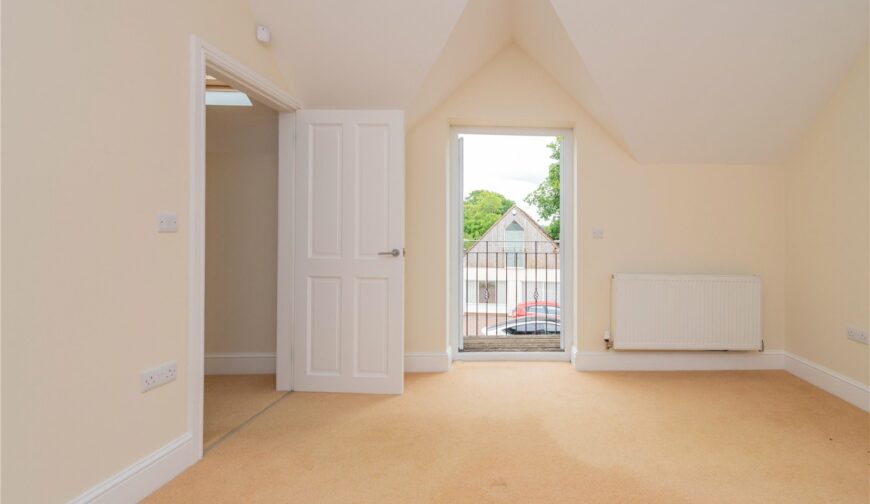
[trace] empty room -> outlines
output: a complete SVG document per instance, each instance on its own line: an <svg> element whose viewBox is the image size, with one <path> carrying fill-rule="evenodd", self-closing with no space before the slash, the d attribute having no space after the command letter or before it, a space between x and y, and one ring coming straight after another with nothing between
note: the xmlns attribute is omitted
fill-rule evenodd
<svg viewBox="0 0 870 504"><path fill-rule="evenodd" d="M868 503L870 493L870 0L405 0L180 0L174 1L0 0L0 499L4 503L701 503Z"/></svg>

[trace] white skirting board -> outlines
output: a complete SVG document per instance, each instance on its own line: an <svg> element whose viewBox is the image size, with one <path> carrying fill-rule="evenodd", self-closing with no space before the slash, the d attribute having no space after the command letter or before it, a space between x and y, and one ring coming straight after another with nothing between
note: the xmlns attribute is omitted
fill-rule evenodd
<svg viewBox="0 0 870 504"><path fill-rule="evenodd" d="M276 353L210 353L205 355L205 375L261 374L274 374L276 369Z"/></svg>
<svg viewBox="0 0 870 504"><path fill-rule="evenodd" d="M583 371L641 371L782 369L866 411L870 411L870 387L796 355L783 351L746 352L579 352L573 347L572 354L576 369ZM71 501L70 504L132 502L138 502L196 462L191 433L186 433L141 460ZM445 352L409 353L405 355L405 372L446 372L450 369L452 353L449 348Z"/></svg>
<svg viewBox="0 0 870 504"><path fill-rule="evenodd" d="M449 371L452 361L452 350L449 346L445 352L413 352L405 353L404 358L404 370L406 373L431 372L445 372Z"/></svg>
<svg viewBox="0 0 870 504"><path fill-rule="evenodd" d="M788 352L772 350L761 352L634 352L630 351L618 352L579 352L574 348L572 359L577 371L703 371L726 370L785 370L835 396L870 413L870 387L820 365Z"/></svg>
<svg viewBox="0 0 870 504"><path fill-rule="evenodd" d="M574 357L575 368L580 371L697 371L720 370L759 370L784 368L783 353L779 351L751 352L694 352L690 351L672 352L642 351L609 351L605 352L577 352Z"/></svg>
<svg viewBox="0 0 870 504"><path fill-rule="evenodd" d="M190 466L195 462L194 444L190 433L186 433L78 497L70 501L70 504L84 504L89 503L102 504L138 502L172 479Z"/></svg>
<svg viewBox="0 0 870 504"><path fill-rule="evenodd" d="M830 369L791 353L785 353L785 370L794 375L870 413L870 387Z"/></svg>
<svg viewBox="0 0 870 504"><path fill-rule="evenodd" d="M205 356L205 374L273 374L275 370L275 353L212 353ZM440 373L450 370L452 351L448 348L446 352L409 352L405 354L405 373Z"/></svg>

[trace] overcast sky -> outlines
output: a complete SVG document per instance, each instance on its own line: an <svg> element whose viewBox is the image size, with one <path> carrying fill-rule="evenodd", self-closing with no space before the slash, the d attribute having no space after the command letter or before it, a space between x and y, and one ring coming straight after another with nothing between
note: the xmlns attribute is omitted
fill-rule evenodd
<svg viewBox="0 0 870 504"><path fill-rule="evenodd" d="M549 165L552 161L549 157L551 151L546 147L555 137L537 136L489 135L464 135L464 172L463 187L466 197L472 190L483 189L497 192L512 200L536 220L540 221L537 211L522 200L530 193L546 178Z"/></svg>

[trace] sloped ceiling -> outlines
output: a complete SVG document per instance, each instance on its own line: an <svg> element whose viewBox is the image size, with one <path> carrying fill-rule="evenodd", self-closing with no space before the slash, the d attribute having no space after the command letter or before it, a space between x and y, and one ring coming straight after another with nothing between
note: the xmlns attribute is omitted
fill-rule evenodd
<svg viewBox="0 0 870 504"><path fill-rule="evenodd" d="M510 44L514 43L526 52L560 83L570 93L618 140L622 141L621 135L603 99L557 15L548 0L470 0L439 58L428 75L423 87L406 111L408 124L413 124L452 93L457 87Z"/></svg>
<svg viewBox="0 0 870 504"><path fill-rule="evenodd" d="M614 118L610 107L591 76L583 58L575 49L569 36L549 0L512 0L512 7L514 15L514 42L534 59L582 105L591 116L621 144L631 152L630 146L626 143L621 130Z"/></svg>
<svg viewBox="0 0 870 504"><path fill-rule="evenodd" d="M441 54L429 72L423 85L407 108L406 117L408 124L413 124L449 96L452 91L511 43L513 36L513 11L509 6L510 0L470 0L458 22L454 28Z"/></svg>
<svg viewBox="0 0 870 504"><path fill-rule="evenodd" d="M786 158L855 59L866 49L868 38L868 9L866 0L585 0L250 0L256 20L272 28L274 53L291 89L307 108L403 108L410 125L426 114L505 47L514 42L544 68L638 160L648 162L755 163L780 161Z"/></svg>
<svg viewBox="0 0 870 504"><path fill-rule="evenodd" d="M617 2L602 0L551 0L555 10L598 87L634 156L643 161L692 162L764 162L784 160L858 56L864 51L868 38L867 0L622 0Z"/></svg>
<svg viewBox="0 0 870 504"><path fill-rule="evenodd" d="M250 0L256 22L269 26L272 34L271 46L290 89L307 108L404 108L411 102L444 47L466 4L466 0Z"/></svg>

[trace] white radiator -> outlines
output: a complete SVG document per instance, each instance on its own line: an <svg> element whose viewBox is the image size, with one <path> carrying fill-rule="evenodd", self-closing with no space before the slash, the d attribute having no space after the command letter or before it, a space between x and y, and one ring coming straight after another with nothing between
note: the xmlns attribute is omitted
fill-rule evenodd
<svg viewBox="0 0 870 504"><path fill-rule="evenodd" d="M762 350L761 313L761 281L755 276L695 275L615 274L612 280L611 340L614 349L622 350Z"/></svg>

